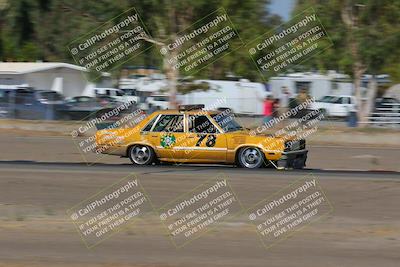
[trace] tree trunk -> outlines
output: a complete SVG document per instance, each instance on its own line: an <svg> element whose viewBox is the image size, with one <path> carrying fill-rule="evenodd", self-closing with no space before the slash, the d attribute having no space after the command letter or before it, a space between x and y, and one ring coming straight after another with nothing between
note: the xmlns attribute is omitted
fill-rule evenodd
<svg viewBox="0 0 400 267"><path fill-rule="evenodd" d="M372 113L374 106L374 100L376 96L377 90L377 83L375 79L375 77L372 77L368 84L368 87L367 100L365 104L364 114L364 118L370 116L371 112Z"/></svg>
<svg viewBox="0 0 400 267"><path fill-rule="evenodd" d="M361 85L361 79L363 74L363 70L358 67L357 64L354 64L353 72L354 74L354 92L356 100L357 108L357 118L359 123L358 125L362 127L366 124L360 122L365 122L364 121L364 111L363 113L364 108L364 104L362 100Z"/></svg>
<svg viewBox="0 0 400 267"><path fill-rule="evenodd" d="M354 15L352 9L352 2L348 0L343 2L343 7L341 11L341 16L344 23L348 31L347 32L349 49L353 59L354 92L357 104L357 116L359 123L360 128L365 126L365 118L365 109L364 104L362 100L361 87L361 80L362 76L366 70L359 53L359 45L355 37L354 29L357 27L356 22L357 19Z"/></svg>
<svg viewBox="0 0 400 267"><path fill-rule="evenodd" d="M168 49L165 49L166 53L163 58L163 60L164 70L166 75L170 101L169 105L171 109L173 109L177 108L177 97L176 99L177 91L177 82L179 74L179 69L175 68L173 63L175 58L177 54L177 50L168 51Z"/></svg>

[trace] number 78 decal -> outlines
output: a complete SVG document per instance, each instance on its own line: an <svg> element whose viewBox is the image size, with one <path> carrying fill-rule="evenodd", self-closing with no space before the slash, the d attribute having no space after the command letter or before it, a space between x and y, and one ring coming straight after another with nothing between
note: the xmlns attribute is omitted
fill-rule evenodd
<svg viewBox="0 0 400 267"><path fill-rule="evenodd" d="M206 142L206 146L208 147L212 147L215 146L216 141L216 137L215 135L201 134L196 135L199 137L198 142L197 140L196 146L200 146L204 140L205 139L207 138Z"/></svg>

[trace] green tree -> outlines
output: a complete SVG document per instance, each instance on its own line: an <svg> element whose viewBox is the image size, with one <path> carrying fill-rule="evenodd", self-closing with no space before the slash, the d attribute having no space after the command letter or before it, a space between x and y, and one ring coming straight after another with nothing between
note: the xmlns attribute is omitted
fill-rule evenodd
<svg viewBox="0 0 400 267"><path fill-rule="evenodd" d="M376 89L373 85L368 91L368 99L364 105L362 104L361 83L362 76L366 73L377 74L385 72L389 73L394 80L398 81L400 65L398 60L400 53L400 2L387 0L333 0L329 1L319 0L299 0L294 13L297 13L311 6L315 9L317 14L333 41L334 45L329 49L323 53L312 58L304 64L310 67L315 67L319 69L335 69L350 74L353 78L355 93L359 106L358 116L360 121L364 121L371 108Z"/></svg>
<svg viewBox="0 0 400 267"><path fill-rule="evenodd" d="M251 0L247 1L235 0L199 0L195 1L185 0L148 0L144 1L134 0L104 0L92 1L70 0L14 0L9 2L9 5L5 12L2 30L2 57L10 60L19 61L33 60L37 59L47 61L65 61L75 63L67 47L70 42L86 34L110 19L133 7L138 11L151 37L147 38L148 45L153 47L127 63L137 65L154 65L162 68L168 77L170 92L173 100L176 93L177 80L183 75L171 67L168 60L176 55L177 50L162 56L159 50L167 42L172 42L178 38L181 32L195 22L221 7L225 9L242 39L245 43L268 31L281 21L275 16L269 16L267 8L268 0ZM219 79L224 77L228 71L243 77L253 79L259 79L259 73L250 58L246 49L244 47L226 55L197 73L194 78L210 78ZM235 46L239 43L240 39L236 39Z"/></svg>

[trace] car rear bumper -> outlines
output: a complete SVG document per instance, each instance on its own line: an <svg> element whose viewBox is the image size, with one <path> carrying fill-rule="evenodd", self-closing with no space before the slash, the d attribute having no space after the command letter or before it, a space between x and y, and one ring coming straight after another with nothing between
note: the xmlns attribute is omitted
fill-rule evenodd
<svg viewBox="0 0 400 267"><path fill-rule="evenodd" d="M113 147L105 146L97 146L96 149L97 153L100 154L116 155L119 156L126 156L126 147L121 147L111 146Z"/></svg>

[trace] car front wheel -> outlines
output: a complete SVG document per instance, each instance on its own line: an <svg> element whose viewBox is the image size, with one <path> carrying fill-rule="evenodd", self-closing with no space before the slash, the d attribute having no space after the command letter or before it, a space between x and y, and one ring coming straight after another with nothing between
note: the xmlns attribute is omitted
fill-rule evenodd
<svg viewBox="0 0 400 267"><path fill-rule="evenodd" d="M241 167L246 168L253 169L258 168L263 164L264 160L264 156L262 152L258 148L254 147L248 147L240 149L238 156L238 162Z"/></svg>
<svg viewBox="0 0 400 267"><path fill-rule="evenodd" d="M129 157L132 163L138 165L149 165L153 163L155 159L155 154L152 148L144 145L134 145L136 146L132 146L129 150Z"/></svg>

